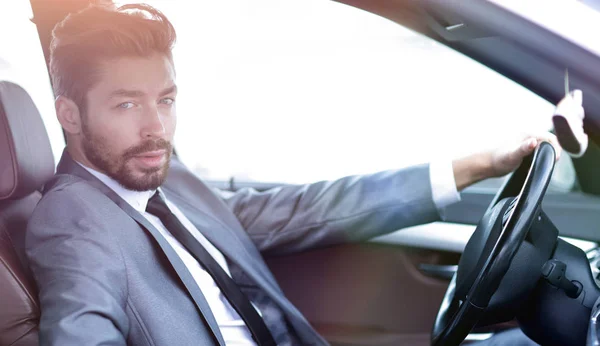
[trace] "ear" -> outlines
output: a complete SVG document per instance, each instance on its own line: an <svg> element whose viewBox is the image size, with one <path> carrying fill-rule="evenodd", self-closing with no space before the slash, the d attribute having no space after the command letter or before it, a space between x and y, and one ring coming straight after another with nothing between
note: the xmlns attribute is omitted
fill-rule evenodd
<svg viewBox="0 0 600 346"><path fill-rule="evenodd" d="M81 132L81 114L78 107L74 101L64 96L60 96L56 99L55 104L57 117L61 125L65 132L69 134L77 134Z"/></svg>

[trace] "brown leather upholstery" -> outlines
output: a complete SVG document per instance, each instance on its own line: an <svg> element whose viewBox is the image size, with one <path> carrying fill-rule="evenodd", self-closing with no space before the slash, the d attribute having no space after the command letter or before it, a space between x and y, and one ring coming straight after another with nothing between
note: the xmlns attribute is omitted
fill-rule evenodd
<svg viewBox="0 0 600 346"><path fill-rule="evenodd" d="M1 107L0 124L0 200L22 198L41 187L54 172L54 162L49 140L40 115L34 103L26 91L16 84L0 80L0 103Z"/></svg>
<svg viewBox="0 0 600 346"><path fill-rule="evenodd" d="M53 175L54 163L49 140L39 113L33 102L25 90L13 83L0 81L0 345L25 346L38 345L38 325L40 312L36 288L26 261L24 247L26 224L41 195L37 190Z"/></svg>
<svg viewBox="0 0 600 346"><path fill-rule="evenodd" d="M26 197L20 200L0 202L0 332L0 345L38 345L37 328L40 312L37 300L37 292L30 273L23 264L24 262L23 240L24 232L27 220L40 197L39 192Z"/></svg>

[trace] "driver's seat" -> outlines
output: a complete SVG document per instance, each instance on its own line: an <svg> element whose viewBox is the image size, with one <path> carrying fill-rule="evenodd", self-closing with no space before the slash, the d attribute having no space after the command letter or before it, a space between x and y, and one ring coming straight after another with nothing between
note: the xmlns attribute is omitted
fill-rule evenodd
<svg viewBox="0 0 600 346"><path fill-rule="evenodd" d="M26 224L41 195L39 191L44 183L52 177L54 172L54 162L49 139L40 115L31 98L23 88L11 82L0 81L0 346L27 346L38 345L38 327L40 311L37 295L37 290L26 260L24 248Z"/></svg>

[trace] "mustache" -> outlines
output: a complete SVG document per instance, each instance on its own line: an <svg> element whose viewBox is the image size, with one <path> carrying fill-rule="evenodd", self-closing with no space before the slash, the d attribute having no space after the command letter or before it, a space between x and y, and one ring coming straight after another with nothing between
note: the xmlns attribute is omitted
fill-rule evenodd
<svg viewBox="0 0 600 346"><path fill-rule="evenodd" d="M125 151L123 155L123 159L128 159L139 155L148 152L160 150L165 150L169 155L172 151L172 145L169 141L162 139L155 140L151 140L144 142L141 144L130 148Z"/></svg>

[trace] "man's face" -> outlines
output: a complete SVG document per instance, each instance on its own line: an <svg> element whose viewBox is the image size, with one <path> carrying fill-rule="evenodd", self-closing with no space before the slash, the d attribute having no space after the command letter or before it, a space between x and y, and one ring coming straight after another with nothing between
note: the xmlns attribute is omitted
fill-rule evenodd
<svg viewBox="0 0 600 346"><path fill-rule="evenodd" d="M87 108L82 116L81 148L86 164L116 180L127 189L139 191L152 190L161 185L165 180L172 151L172 141L176 125L176 114L174 101L176 96L175 75L174 68L167 56L156 54L149 57L123 57L103 64L99 81L86 94Z"/></svg>

